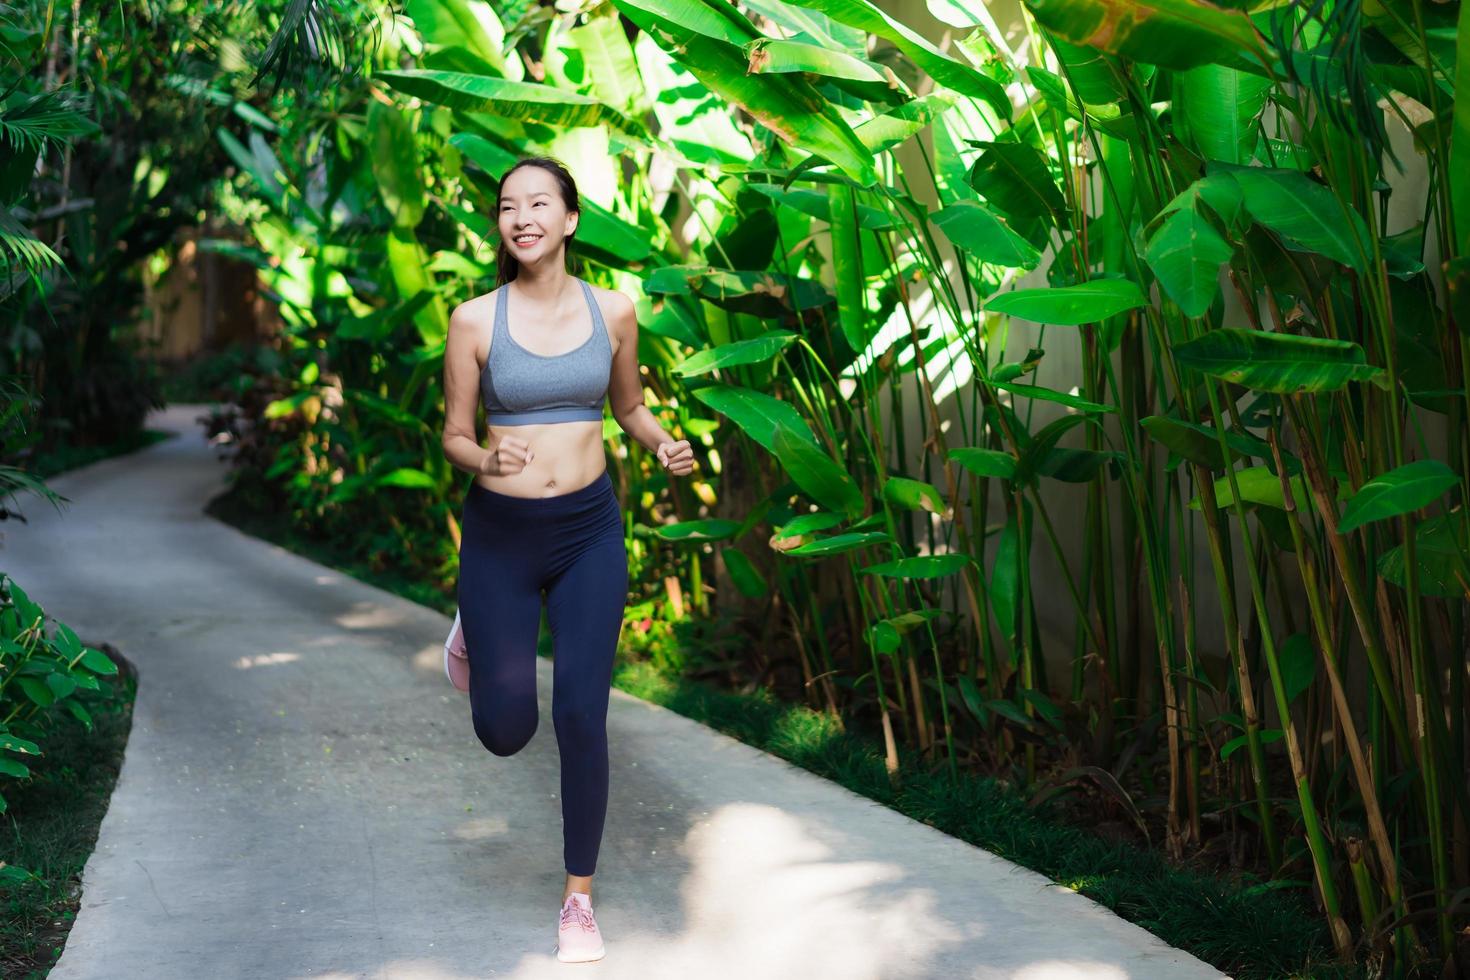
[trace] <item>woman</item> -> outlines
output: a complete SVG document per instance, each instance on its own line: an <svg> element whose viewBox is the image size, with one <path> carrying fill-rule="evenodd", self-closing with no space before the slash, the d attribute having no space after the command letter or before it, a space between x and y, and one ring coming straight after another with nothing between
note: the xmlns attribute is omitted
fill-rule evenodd
<svg viewBox="0 0 1470 980"><path fill-rule="evenodd" d="M580 219L578 191L566 169L552 158L532 157L519 160L498 182L498 288L457 307L451 315L445 352L445 455L453 465L475 475L463 504L458 616L446 648L446 671L469 693L474 731L489 752L512 756L530 740L538 724L534 665L544 589L554 645L552 716L559 748L566 881L559 920L557 955L561 961L599 960L605 952L589 899L607 809L608 769L606 722L611 673L628 587L622 515L605 463L602 412L604 397L621 428L654 454L668 473L682 476L692 472L693 452L687 440L672 440L645 405L638 361L635 305L621 292L594 287L566 271L566 247ZM483 399L487 414L488 450L476 442L476 399ZM459 645L466 659L448 655Z"/></svg>

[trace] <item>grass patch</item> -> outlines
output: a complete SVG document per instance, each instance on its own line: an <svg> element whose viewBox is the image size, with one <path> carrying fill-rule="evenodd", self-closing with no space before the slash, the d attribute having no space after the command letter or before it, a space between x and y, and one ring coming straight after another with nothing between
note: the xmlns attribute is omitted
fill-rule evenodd
<svg viewBox="0 0 1470 980"><path fill-rule="evenodd" d="M1313 978L1317 980L1357 980L1362 969L1332 965L1333 949L1323 921L1304 894L1267 886L1247 874L1237 881L1205 870L1172 864L1160 852L1125 841L1110 840L1077 823L1053 800L1031 810L1018 792L992 777L962 772L958 783L950 779L947 765L929 766L916 752L900 747L900 780L889 781L881 740L874 734L841 729L831 717L802 705L784 703L762 687L746 695L660 669L645 655L629 655L626 641L620 648L612 683L623 691L681 714L844 786L916 820L1031 869L1090 898L1162 939L1240 980L1263 978ZM226 493L206 508L217 518L334 569L452 616L457 600L425 583L373 572L364 562L344 559L345 548L294 534L285 516L252 514ZM537 654L550 657L551 639L544 612Z"/></svg>
<svg viewBox="0 0 1470 980"><path fill-rule="evenodd" d="M82 691L77 695L93 718L94 728L90 732L69 715L58 715L54 729L41 741L42 756L25 758L33 774L26 781L7 780L4 790L9 806L0 817L0 860L29 870L38 877L20 884L0 887L0 975L13 980L39 980L47 975L59 958L81 903L81 875L94 846L120 770L129 735L137 683L129 665L120 661L117 675L100 678L100 692Z"/></svg>

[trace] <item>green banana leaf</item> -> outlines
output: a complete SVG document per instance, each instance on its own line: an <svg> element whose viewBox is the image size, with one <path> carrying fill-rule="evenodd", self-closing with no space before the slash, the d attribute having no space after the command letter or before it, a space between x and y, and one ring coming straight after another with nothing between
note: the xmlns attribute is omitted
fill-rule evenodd
<svg viewBox="0 0 1470 980"><path fill-rule="evenodd" d="M1408 463L1366 481L1346 503L1338 531L1345 534L1368 523L1413 512L1431 503L1460 482L1456 473L1440 460L1426 459Z"/></svg>
<svg viewBox="0 0 1470 980"><path fill-rule="evenodd" d="M1188 317L1198 317L1207 312L1219 292L1220 267L1233 255L1233 248L1216 230L1209 220L1193 207L1176 209L1164 219L1148 242L1145 251L1145 258L1164 290Z"/></svg>
<svg viewBox="0 0 1470 980"><path fill-rule="evenodd" d="M1174 347L1174 355L1179 364L1204 374L1241 384L1253 390L1283 394L1337 390L1352 381L1375 379L1383 374L1383 369L1366 363L1364 351L1358 344L1348 341L1223 327Z"/></svg>
<svg viewBox="0 0 1470 980"><path fill-rule="evenodd" d="M1012 108L1004 86L967 63L952 58L940 51L921 35L905 25L893 19L868 0L803 0L802 6L822 12L837 21L889 41L941 85L961 94L982 100L990 106L1001 120L1010 120Z"/></svg>
<svg viewBox="0 0 1470 980"><path fill-rule="evenodd" d="M1470 540L1467 536L1466 513L1463 508L1451 513L1437 515L1415 525L1415 551L1418 567L1418 586L1421 594L1470 601ZM1382 553L1377 562L1377 572L1387 581L1400 588L1407 588L1403 544Z"/></svg>
<svg viewBox="0 0 1470 980"><path fill-rule="evenodd" d="M1015 232L1002 217L980 202L965 199L930 214L930 219L956 247L969 252L981 261L1010 268L1033 269L1040 260L1040 252L1027 240Z"/></svg>
<svg viewBox="0 0 1470 980"><path fill-rule="evenodd" d="M775 453L774 439L776 427L780 426L816 446L816 438L805 421L792 405L759 392L734 386L713 385L691 389L691 394L711 408L732 419L742 431L768 451Z"/></svg>
<svg viewBox="0 0 1470 980"><path fill-rule="evenodd" d="M973 447L958 447L948 451L947 458L952 459L977 476L1009 479L1014 476L1016 469L1016 457L1002 451Z"/></svg>
<svg viewBox="0 0 1470 980"><path fill-rule="evenodd" d="M425 211L425 193L419 167L418 141L410 114L394 106L374 100L370 104L367 121L370 144L369 163L385 206L394 219L395 225L410 230L418 225Z"/></svg>
<svg viewBox="0 0 1470 980"><path fill-rule="evenodd" d="M677 541L701 541L722 540L732 537L742 526L741 522L725 519L701 519L657 526L653 533L666 540Z"/></svg>
<svg viewBox="0 0 1470 980"><path fill-rule="evenodd" d="M1267 56L1256 30L1245 13L1221 8L1199 0L1067 0L1028 0L1027 5L1038 22L1067 40L1149 64L1181 70L1207 64L1223 64L1260 72Z"/></svg>
<svg viewBox="0 0 1470 980"><path fill-rule="evenodd" d="M739 106L789 145L813 153L834 164L859 185L868 188L879 181L871 152L859 141L837 107L799 76L748 74L749 63L742 46L761 36L729 3L710 6L691 0L613 0L614 5L634 23L676 56L680 64L723 100Z"/></svg>
<svg viewBox="0 0 1470 980"><path fill-rule="evenodd" d="M1319 253L1362 273L1372 260L1367 227L1362 218L1349 204L1326 187L1296 170L1249 167L1227 169L1241 187L1246 209L1257 222L1281 236L1290 249Z"/></svg>
<svg viewBox="0 0 1470 980"><path fill-rule="evenodd" d="M902 558L858 569L858 574L871 574L892 578L915 579L927 579L945 576L957 573L973 563L973 559L968 555L955 553Z"/></svg>
<svg viewBox="0 0 1470 980"><path fill-rule="evenodd" d="M1272 84L1269 78L1219 65L1204 65L1180 73L1173 81L1176 133L1190 142L1204 159L1240 164L1249 164L1260 134L1257 122L1265 106Z"/></svg>
<svg viewBox="0 0 1470 980"><path fill-rule="evenodd" d="M815 443L793 434L791 430L777 422L772 440L774 453L786 471L808 496L824 507L844 513L851 519L856 519L865 509L865 499L857 484L844 468Z"/></svg>
<svg viewBox="0 0 1470 980"><path fill-rule="evenodd" d="M726 344L715 348L699 351L685 360L674 369L674 373L684 377L696 376L717 369L768 361L797 338L797 334L781 331L775 331L758 337Z"/></svg>
<svg viewBox="0 0 1470 980"><path fill-rule="evenodd" d="M1125 279L1110 278L1094 280L1066 287L1014 290L997 294L987 300L985 306L987 311L1004 313L1041 324L1079 325L1100 321L1121 312L1146 305L1147 301L1137 284Z"/></svg>
<svg viewBox="0 0 1470 980"><path fill-rule="evenodd" d="M608 127L619 130L640 141L651 141L651 136L641 123L590 97L544 84L518 82L491 76L433 69L393 69L380 71L375 75L397 90L427 102L467 112L478 112L555 127Z"/></svg>

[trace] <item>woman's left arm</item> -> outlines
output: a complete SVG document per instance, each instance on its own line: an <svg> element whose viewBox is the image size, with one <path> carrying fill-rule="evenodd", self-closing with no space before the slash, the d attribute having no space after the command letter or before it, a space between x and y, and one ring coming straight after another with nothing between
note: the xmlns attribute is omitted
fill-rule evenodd
<svg viewBox="0 0 1470 980"><path fill-rule="evenodd" d="M646 405L638 358L638 327L635 304L619 290L612 290L612 314L608 321L612 334L620 342L612 364L608 396L612 413L621 428L647 450L657 454L663 466L676 475L684 475L692 470L693 452L688 440L674 440L662 427Z"/></svg>

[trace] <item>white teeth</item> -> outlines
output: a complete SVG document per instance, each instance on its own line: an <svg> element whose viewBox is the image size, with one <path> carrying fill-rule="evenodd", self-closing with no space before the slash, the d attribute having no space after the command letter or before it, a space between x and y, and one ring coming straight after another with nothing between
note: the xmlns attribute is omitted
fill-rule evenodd
<svg viewBox="0 0 1470 980"><path fill-rule="evenodd" d="M517 242L525 242L539 239L540 235L531 235L529 236L517 236L514 240Z"/></svg>

